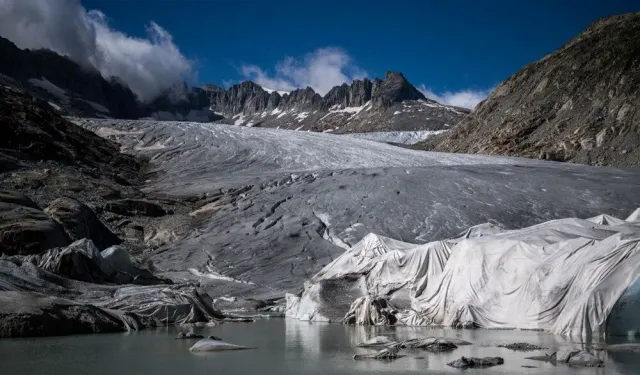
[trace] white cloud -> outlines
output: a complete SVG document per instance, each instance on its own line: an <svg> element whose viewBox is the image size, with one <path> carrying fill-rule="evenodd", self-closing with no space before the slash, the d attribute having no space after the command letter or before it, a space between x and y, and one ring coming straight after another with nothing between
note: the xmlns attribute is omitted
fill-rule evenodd
<svg viewBox="0 0 640 375"><path fill-rule="evenodd" d="M427 98L432 99L442 104L456 106L470 109L474 109L480 102L487 98L493 89L483 90L475 90L467 89L455 92L448 91L440 94L435 93L434 91L428 88L424 84L418 85L418 90L422 92Z"/></svg>
<svg viewBox="0 0 640 375"><path fill-rule="evenodd" d="M180 81L193 79L195 75L193 63L183 56L167 31L152 21L146 28L147 38L135 38L110 28L105 15L97 10L86 11L77 0L0 0L0 35L9 39L21 48L47 48L69 57L82 65L95 67L105 77L120 77L142 101L149 101L163 91L177 86Z"/></svg>
<svg viewBox="0 0 640 375"><path fill-rule="evenodd" d="M326 94L330 89L337 85L367 76L366 72L357 66L346 52L340 48L328 47L318 49L300 58L286 57L275 66L275 74L270 74L258 66L246 64L240 68L241 74L246 78L251 80L264 87L279 91L291 91L297 88L311 87L317 92L322 95Z"/></svg>

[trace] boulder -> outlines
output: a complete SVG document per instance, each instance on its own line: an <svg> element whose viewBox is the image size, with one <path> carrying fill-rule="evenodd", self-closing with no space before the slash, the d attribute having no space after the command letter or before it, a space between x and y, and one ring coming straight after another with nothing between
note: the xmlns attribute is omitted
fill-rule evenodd
<svg viewBox="0 0 640 375"><path fill-rule="evenodd" d="M176 339L204 339L204 336L197 334L193 332L189 332L185 333L180 331L176 337Z"/></svg>
<svg viewBox="0 0 640 375"><path fill-rule="evenodd" d="M456 368L466 369L467 368L483 368L495 366L504 364L504 359L500 357L486 357L482 358L472 357L461 357L461 359L456 360L447 364L449 366Z"/></svg>
<svg viewBox="0 0 640 375"><path fill-rule="evenodd" d="M402 348L419 348L434 352L450 351L456 349L458 346L450 340L443 338L427 338L423 339L418 339L408 340L402 343Z"/></svg>
<svg viewBox="0 0 640 375"><path fill-rule="evenodd" d="M591 353L587 351L579 349L568 349L557 353L557 359L558 361L566 363L571 366L582 367L604 367L604 362Z"/></svg>
<svg viewBox="0 0 640 375"><path fill-rule="evenodd" d="M36 254L51 248L67 245L70 242L62 227L39 209L37 205L22 193L3 189L0 193L0 254L13 255L19 255Z"/></svg>
<svg viewBox="0 0 640 375"><path fill-rule="evenodd" d="M91 239L96 247L101 250L105 249L110 246L119 244L122 241L114 234L101 222L90 208L78 200L68 197L63 197L53 201L45 210L53 219L63 226L68 236L73 240L78 240L84 238Z"/></svg>
<svg viewBox="0 0 640 375"><path fill-rule="evenodd" d="M546 349L547 348L543 347L537 345L521 342L517 343L505 344L497 345L498 347L505 348L516 351L533 351Z"/></svg>
<svg viewBox="0 0 640 375"><path fill-rule="evenodd" d="M104 206L104 210L125 216L139 216L160 217L166 215L166 211L158 204L146 200L125 199L109 202Z"/></svg>
<svg viewBox="0 0 640 375"><path fill-rule="evenodd" d="M190 349L191 352L206 352L219 351L236 350L240 350L253 349L253 348L232 344L220 340L208 339L202 339L194 344Z"/></svg>

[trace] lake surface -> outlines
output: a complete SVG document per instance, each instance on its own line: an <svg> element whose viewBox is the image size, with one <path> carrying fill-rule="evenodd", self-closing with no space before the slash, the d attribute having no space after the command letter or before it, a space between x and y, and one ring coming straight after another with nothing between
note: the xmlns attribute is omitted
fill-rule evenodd
<svg viewBox="0 0 640 375"><path fill-rule="evenodd" d="M198 340L174 340L179 329L175 327L124 334L83 335L45 338L0 340L0 374L95 375L146 374L162 375L191 374L303 375L394 374L447 374L464 372L470 374L600 374L615 375L640 374L640 353L614 353L598 352L605 363L605 368L571 368L562 364L555 365L523 359L543 352L514 352L494 345L518 342L527 342L548 347L550 353L561 347L581 347L580 343L542 332L518 331L461 330L399 327L357 327L334 324L321 324L279 319L267 319L251 323L228 323L214 327L194 328L193 330L204 335L216 335L228 342L258 348L253 350L207 353L191 353L188 348ZM403 351L408 356L389 362L370 360L353 361L352 356L357 353L367 353L375 350L354 347L358 343L377 335L392 335L400 339L430 336L458 337L475 343L471 346L462 346L450 353L434 354L421 350ZM501 356L506 360L504 365L486 369L460 370L447 367L447 363L462 356ZM522 368L523 364L537 368Z"/></svg>

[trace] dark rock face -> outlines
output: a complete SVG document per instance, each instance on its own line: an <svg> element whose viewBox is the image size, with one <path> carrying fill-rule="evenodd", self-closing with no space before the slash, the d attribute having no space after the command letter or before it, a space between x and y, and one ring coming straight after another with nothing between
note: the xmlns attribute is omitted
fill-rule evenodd
<svg viewBox="0 0 640 375"><path fill-rule="evenodd" d="M152 117L159 120L189 121L198 122L209 122L222 119L222 116L214 114L209 108L210 106L209 91L199 88L190 88L183 84L183 87L174 89L158 97L153 101L144 107L145 112Z"/></svg>
<svg viewBox="0 0 640 375"><path fill-rule="evenodd" d="M384 80L367 78L336 86L323 97L308 86L283 95L276 92L268 92L254 82L246 81L226 89L210 84L205 85L201 88L189 87L185 84L177 84L148 103L141 103L126 85L116 78L104 79L98 71L80 66L66 57L47 50L21 50L8 40L0 38L0 81L4 85L27 91L39 98L44 105L54 108L61 114L83 117L112 118L151 118L164 121L217 122L251 126L273 127L317 131L354 132L401 130L443 130L455 124L469 112L465 109L443 106L425 98L423 94L410 84L401 73L388 72Z"/></svg>
<svg viewBox="0 0 640 375"><path fill-rule="evenodd" d="M91 239L98 249L102 250L114 245L121 243L121 240L115 235L100 221L89 207L78 201L69 197L63 197L55 200L45 211L64 228L68 236L73 240L78 240L84 238Z"/></svg>
<svg viewBox="0 0 640 375"><path fill-rule="evenodd" d="M137 118L141 115L138 103L135 96L129 88L115 80L105 80L99 72L79 65L68 58L48 50L22 50L5 38L0 37L0 73L11 77L23 83L25 87L40 91L43 95L47 96L47 90L35 88L29 79L44 79L65 90L66 98L55 102L67 108L73 113L79 115L95 115L97 111L88 101L107 107L108 113L101 113L110 117L127 118Z"/></svg>
<svg viewBox="0 0 640 375"><path fill-rule="evenodd" d="M109 202L105 205L104 210L127 216L138 216L138 215L154 217L158 217L166 215L165 210L159 205L150 201L129 199L115 201Z"/></svg>
<svg viewBox="0 0 640 375"><path fill-rule="evenodd" d="M69 300L36 293L8 291L0 291L0 338L17 337L52 336L60 335L98 333L121 332L127 330L122 320L102 309L95 306L79 304Z"/></svg>
<svg viewBox="0 0 640 375"><path fill-rule="evenodd" d="M0 125L3 130L3 135L0 139L0 148L2 152L15 157L29 161L53 161L68 165L75 165L88 170L99 170L102 175L113 176L117 174L130 178L137 174L139 167L139 162L132 157L120 154L117 145L71 123L58 115L38 100L21 92L7 88L0 87Z"/></svg>
<svg viewBox="0 0 640 375"><path fill-rule="evenodd" d="M3 190L0 194L0 254L10 255L38 253L50 248L67 245L69 241L61 226L40 210L34 202L19 192Z"/></svg>
<svg viewBox="0 0 640 375"><path fill-rule="evenodd" d="M384 79L377 87L375 96L373 96L374 103L373 101L374 108L385 108L391 106L392 103L401 102L407 100L415 100L426 99L424 95L408 82L402 74L398 72L394 72L388 71Z"/></svg>
<svg viewBox="0 0 640 375"><path fill-rule="evenodd" d="M269 93L255 83L248 81L233 86L226 90L213 85L206 85L203 89L208 92L211 99L211 109L227 117L220 123L231 123L238 125L254 126L316 131L330 131L338 133L401 130L445 130L456 123L470 111L465 109L441 105L424 97L422 93L409 83L400 72L388 72L384 80L374 79L354 80L350 85L345 83L332 89L323 97L309 87L281 95L274 91Z"/></svg>
<svg viewBox="0 0 640 375"><path fill-rule="evenodd" d="M509 155L597 165L628 167L640 167L640 12L600 19L555 52L525 67L505 81L482 103L451 132L429 140L416 147L438 151Z"/></svg>
<svg viewBox="0 0 640 375"><path fill-rule="evenodd" d="M482 368L491 367L504 364L504 359L500 357L486 357L482 358L470 357L461 357L461 359L456 360L447 364L449 366L456 368L466 369L467 368Z"/></svg>

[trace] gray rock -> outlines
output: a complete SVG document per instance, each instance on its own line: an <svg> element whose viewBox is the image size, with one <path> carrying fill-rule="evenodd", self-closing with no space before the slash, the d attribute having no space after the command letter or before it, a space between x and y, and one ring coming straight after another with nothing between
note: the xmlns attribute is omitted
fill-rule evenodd
<svg viewBox="0 0 640 375"><path fill-rule="evenodd" d="M107 203L103 208L107 211L126 216L142 216L159 217L167 214L165 210L160 205L147 200L123 199L124 200L112 201Z"/></svg>
<svg viewBox="0 0 640 375"><path fill-rule="evenodd" d="M101 222L90 208L81 202L70 197L63 197L55 200L44 210L49 215L64 228L68 236L73 240L85 238L92 240L95 245L100 251L114 245L120 244L121 240L114 234Z"/></svg>
<svg viewBox="0 0 640 375"><path fill-rule="evenodd" d="M604 362L591 353L587 351L579 349L570 349L568 350L564 350L558 353L557 354L557 359L558 361L566 363L571 366L582 367L604 367Z"/></svg>
<svg viewBox="0 0 640 375"><path fill-rule="evenodd" d="M227 343L223 341L215 339L203 339L194 344L190 349L191 352L212 352L219 351L238 350L242 350L253 349L255 348L248 347Z"/></svg>
<svg viewBox="0 0 640 375"><path fill-rule="evenodd" d="M640 84L640 55L636 52L640 40L640 12L602 18L595 22L556 51L524 67L501 84L481 103L451 131L423 142L415 147L435 151L519 156L596 165L608 165L622 167L640 167L640 92L637 88Z"/></svg>
<svg viewBox="0 0 640 375"><path fill-rule="evenodd" d="M547 348L532 344L528 343L520 342L516 343L506 344L497 345L497 347L505 348L516 351L531 351L547 349Z"/></svg>
<svg viewBox="0 0 640 375"><path fill-rule="evenodd" d="M371 359L382 360L393 360L404 357L406 356L399 354L401 347L400 343L396 343L390 345L390 346L375 353L367 354L357 354L353 356L353 360Z"/></svg>
<svg viewBox="0 0 640 375"><path fill-rule="evenodd" d="M50 336L76 334L115 332L121 332L127 329L123 321L116 315L95 306L76 303L66 299L58 298L37 293L9 291L0 291L0 338L17 337Z"/></svg>
<svg viewBox="0 0 640 375"><path fill-rule="evenodd" d="M525 359L555 363L557 360L557 352L555 352L551 354L552 355L547 354L539 356L535 356L527 357Z"/></svg>
<svg viewBox="0 0 640 375"><path fill-rule="evenodd" d="M456 368L464 369L469 368L482 368L491 367L504 364L504 359L500 357L486 357L482 358L470 357L462 357L462 358L449 363L446 365Z"/></svg>
<svg viewBox="0 0 640 375"><path fill-rule="evenodd" d="M70 242L62 227L39 209L35 203L21 193L4 190L0 196L0 254L13 255L19 254L23 255L30 254L36 254L48 249L66 245Z"/></svg>
<svg viewBox="0 0 640 375"><path fill-rule="evenodd" d="M418 339L408 340L401 343L402 347L407 348L418 348L426 350L431 352L435 352L452 351L458 347L453 341L445 338L427 338L423 339Z"/></svg>
<svg viewBox="0 0 640 375"><path fill-rule="evenodd" d="M204 336L197 334L193 332L189 332L185 333L183 332L179 332L176 338L177 339L204 339Z"/></svg>

